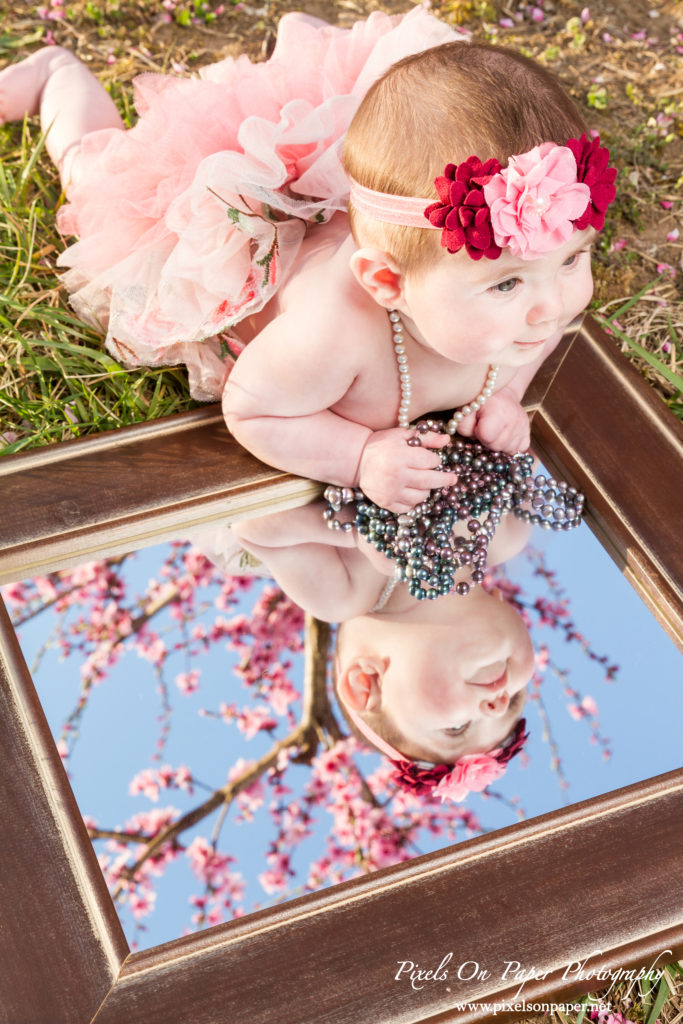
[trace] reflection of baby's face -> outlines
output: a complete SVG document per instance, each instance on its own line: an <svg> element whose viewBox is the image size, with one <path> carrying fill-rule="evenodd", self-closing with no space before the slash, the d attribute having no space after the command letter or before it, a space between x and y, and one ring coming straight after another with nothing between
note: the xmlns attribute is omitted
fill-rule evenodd
<svg viewBox="0 0 683 1024"><path fill-rule="evenodd" d="M506 737L519 717L525 698L524 689L533 672L534 654L529 634L520 616L509 604L478 588L464 599L458 598L457 613L449 618L443 614L437 622L404 623L389 637L383 637L383 655L389 660L382 683L381 711L402 739L395 744L407 757L451 763L464 754L492 750Z"/></svg>

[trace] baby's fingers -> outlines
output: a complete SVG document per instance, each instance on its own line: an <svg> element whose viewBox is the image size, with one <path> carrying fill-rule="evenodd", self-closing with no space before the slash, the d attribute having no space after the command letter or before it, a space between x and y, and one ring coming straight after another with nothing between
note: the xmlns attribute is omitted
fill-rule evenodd
<svg viewBox="0 0 683 1024"><path fill-rule="evenodd" d="M473 413L458 420L457 427L457 433L464 437L468 437L473 436L477 422L477 413Z"/></svg>
<svg viewBox="0 0 683 1024"><path fill-rule="evenodd" d="M424 433L419 433L416 435L420 442L420 446L424 448L440 448L450 443L451 439L450 435L446 433L444 434L433 431L429 431Z"/></svg>
<svg viewBox="0 0 683 1024"><path fill-rule="evenodd" d="M453 486L457 483L458 477L456 473L436 470L423 470L421 471L416 471L410 475L408 487L418 489L424 492L422 496L419 500L425 500L428 496L429 492L435 489Z"/></svg>

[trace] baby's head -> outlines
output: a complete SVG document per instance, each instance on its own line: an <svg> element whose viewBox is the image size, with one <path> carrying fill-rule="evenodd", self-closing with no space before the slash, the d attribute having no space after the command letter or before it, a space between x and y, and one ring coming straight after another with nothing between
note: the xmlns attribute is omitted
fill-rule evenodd
<svg viewBox="0 0 683 1024"><path fill-rule="evenodd" d="M397 311L411 337L455 363L518 367L534 361L586 307L593 292L590 249L616 191L608 151L586 135L580 114L554 77L536 63L503 48L454 41L399 61L368 91L347 133L343 160L350 177L349 217L357 248L351 257L351 269L361 286L379 306Z"/></svg>
<svg viewBox="0 0 683 1024"><path fill-rule="evenodd" d="M520 748L525 726L521 718L526 686L534 670L534 653L528 632L519 614L497 594L478 588L464 598L454 595L431 602L420 602L402 612L372 614L353 619L339 627L337 646L337 691L345 711L358 730L398 766L400 784L412 789L429 788L446 775L437 792L443 798L462 799L468 790L481 789L503 773L506 762Z"/></svg>
<svg viewBox="0 0 683 1024"><path fill-rule="evenodd" d="M561 145L586 131L581 115L554 76L539 65L517 53L503 48L457 41L417 53L396 63L371 87L361 103L346 136L343 161L351 180L366 188L390 195L435 197L434 182L448 164L459 164L475 154L484 162L495 157L504 167L511 156L526 153L542 143L552 142ZM440 232L387 223L356 210L352 199L350 206L351 227L359 245L373 245L391 254L403 272L415 271L440 257Z"/></svg>

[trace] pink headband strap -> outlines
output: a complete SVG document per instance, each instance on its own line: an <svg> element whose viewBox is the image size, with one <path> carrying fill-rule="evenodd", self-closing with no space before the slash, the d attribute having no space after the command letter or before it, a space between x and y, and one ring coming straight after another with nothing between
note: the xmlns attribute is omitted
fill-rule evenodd
<svg viewBox="0 0 683 1024"><path fill-rule="evenodd" d="M357 211L385 222L408 227L429 228L438 228L438 225L432 224L426 219L425 210L431 201L423 197L410 197L379 192L362 186L351 177L349 199Z"/></svg>
<svg viewBox="0 0 683 1024"><path fill-rule="evenodd" d="M345 705L346 711L356 727L373 745L392 760L406 760L405 756L393 747L381 737L367 724L356 710L349 705Z"/></svg>

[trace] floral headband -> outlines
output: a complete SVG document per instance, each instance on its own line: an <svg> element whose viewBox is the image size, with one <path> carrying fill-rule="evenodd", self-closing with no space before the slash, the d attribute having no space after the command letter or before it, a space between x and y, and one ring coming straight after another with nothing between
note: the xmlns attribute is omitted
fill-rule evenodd
<svg viewBox="0 0 683 1024"><path fill-rule="evenodd" d="M463 801L469 792L484 790L489 784L504 775L507 764L523 747L529 734L525 732L526 720L521 718L503 745L487 753L464 755L451 765L437 764L410 760L388 743L373 730L353 707L347 706L347 712L356 726L367 739L389 758L395 770L390 778L401 788L416 795L431 794L439 797L442 803L449 799L458 802Z"/></svg>
<svg viewBox="0 0 683 1024"><path fill-rule="evenodd" d="M441 244L452 254L464 247L472 259L498 259L504 246L521 259L535 259L563 245L575 230L603 229L606 210L616 197L616 168L609 166L609 149L600 145L599 135L589 139L585 133L578 139L569 139L564 147L548 141L521 155L511 157L505 169L494 157L483 163L476 155L457 165L450 163L434 182L440 200L425 206L425 198L386 194L369 189L350 179L350 200L358 211L386 222L406 226L442 229Z"/></svg>

